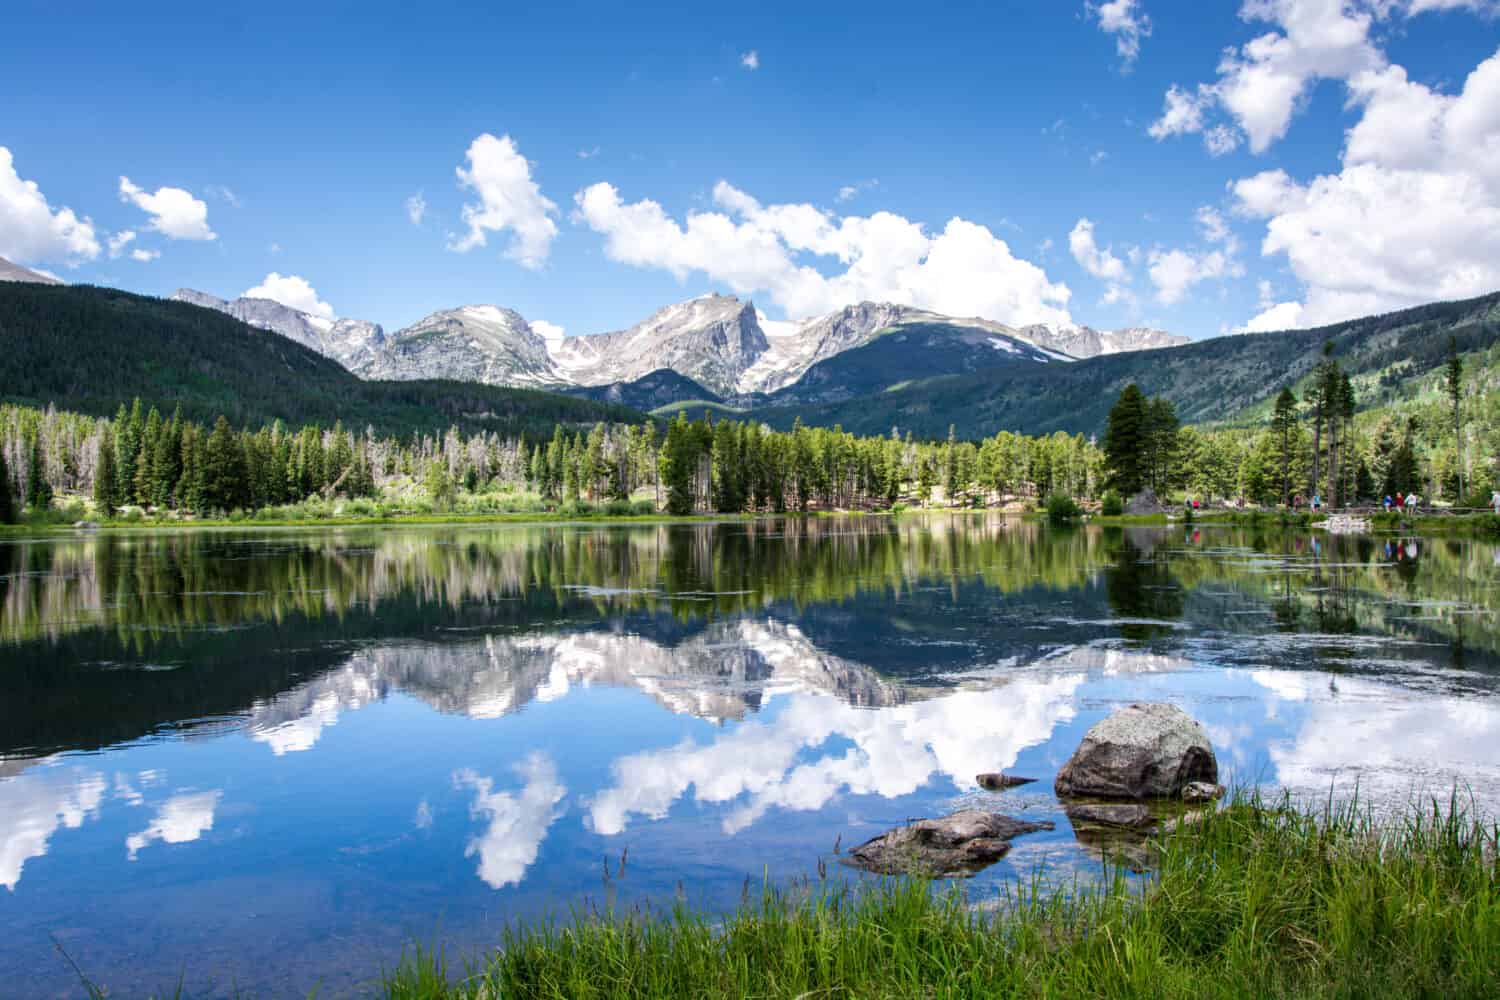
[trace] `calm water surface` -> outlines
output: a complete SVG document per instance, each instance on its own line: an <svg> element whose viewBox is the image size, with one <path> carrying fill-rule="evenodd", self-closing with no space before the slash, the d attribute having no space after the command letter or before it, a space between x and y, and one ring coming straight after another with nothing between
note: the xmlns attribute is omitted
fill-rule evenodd
<svg viewBox="0 0 1500 1000"><path fill-rule="evenodd" d="M732 908L747 884L816 878L820 860L904 820L974 804L1058 822L1057 833L1026 838L971 886L981 897L1020 872L1091 873L1099 862L1075 838L1050 791L1051 779L1090 724L1128 700L1172 700L1205 722L1229 778L1326 796L1331 788L1394 804L1461 784L1487 810L1500 805L1500 626L1495 617L1500 551L1485 543L1181 528L1051 530L995 516L627 527L521 526L117 535L0 542L0 995L77 996L79 984L55 945L121 997L185 984L188 995L356 995L412 941L442 941L461 954L495 941L506 922L593 908L670 904ZM974 774L1003 768L1043 780L999 795L978 790Z"/></svg>

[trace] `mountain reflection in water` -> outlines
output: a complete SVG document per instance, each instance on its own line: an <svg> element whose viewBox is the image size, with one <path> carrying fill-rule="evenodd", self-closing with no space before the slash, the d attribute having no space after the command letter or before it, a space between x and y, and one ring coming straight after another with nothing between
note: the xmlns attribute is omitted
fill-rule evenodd
<svg viewBox="0 0 1500 1000"><path fill-rule="evenodd" d="M565 911L607 890L607 900L659 905L680 893L709 908L735 905L746 878L784 880L813 873L838 837L849 845L908 818L975 804L1058 821L1058 832L1019 840L1010 858L978 876L975 893L1042 863L1058 871L1093 871L1050 792L1051 777L1091 723L1131 700L1173 700L1205 723L1228 775L1321 796L1338 787L1390 803L1462 784L1486 809L1500 802L1500 636L1493 611L1500 566L1489 544L1168 527L1060 530L990 515L797 519L650 527L530 526L111 534L0 543L0 963L26 995L69 989L47 935L65 927L89 969L122 994L162 989L156 970L184 967L189 985L230 980L251 991L341 993L412 937L428 938L439 923L455 945L493 943L500 922ZM998 795L979 790L974 775L1005 768L1040 780Z"/></svg>

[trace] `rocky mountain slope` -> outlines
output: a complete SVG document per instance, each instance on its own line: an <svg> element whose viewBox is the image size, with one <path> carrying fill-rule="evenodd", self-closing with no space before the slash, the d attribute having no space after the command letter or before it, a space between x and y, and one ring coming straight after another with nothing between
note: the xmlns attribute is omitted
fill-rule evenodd
<svg viewBox="0 0 1500 1000"><path fill-rule="evenodd" d="M385 341L385 333L380 325L366 321L346 319L329 319L300 311L271 300L243 297L228 301L203 292L184 288L173 294L172 299L223 312L251 326L278 333L335 360L352 371L368 364ZM409 378L443 377L414 374Z"/></svg>
<svg viewBox="0 0 1500 1000"><path fill-rule="evenodd" d="M952 423L975 437L1006 430L1035 434L1063 431L1091 434L1102 432L1107 412L1123 388L1134 381L1146 393L1171 399L1184 423L1264 418L1265 408L1284 385L1303 393L1303 382L1322 358L1323 345L1331 341L1335 357L1354 377L1361 399L1378 398L1385 388L1404 386L1445 364L1451 337L1461 353L1500 346L1500 292L1474 300L1433 304L1314 329L1220 337L1155 351L1110 354L1070 363L921 377L879 393L824 403L802 401L756 409L755 418L786 429L798 418L808 425L840 425L854 433L881 434L896 425L921 437L941 437Z"/></svg>
<svg viewBox="0 0 1500 1000"><path fill-rule="evenodd" d="M0 281L34 283L60 285L65 283L51 276L26 268L0 257Z"/></svg>
<svg viewBox="0 0 1500 1000"><path fill-rule="evenodd" d="M512 310L492 305L473 305L437 312L389 336L373 323L313 316L270 301L240 298L230 302L184 288L174 298L230 314L254 326L273 330L331 357L361 377L394 380L443 378L497 385L566 391L595 398L665 403L699 399L754 404L791 389L817 368L818 390L795 393L797 401L849 399L856 387L833 384L838 372L860 368L867 383L873 377L884 386L900 380L901 357L887 357L881 363L892 377L885 378L870 370L871 356L849 364L818 367L889 332L920 326L927 332L907 344L911 350L937 351L916 359L904 378L975 371L992 358L996 364L1060 361L1176 345L1187 339L1152 330L1097 331L1090 328L1013 327L983 318L956 318L909 306L864 301L802 322L771 321L755 310L754 303L714 293L664 307L633 327L597 335L554 336ZM932 336L939 326L954 332L954 336Z"/></svg>

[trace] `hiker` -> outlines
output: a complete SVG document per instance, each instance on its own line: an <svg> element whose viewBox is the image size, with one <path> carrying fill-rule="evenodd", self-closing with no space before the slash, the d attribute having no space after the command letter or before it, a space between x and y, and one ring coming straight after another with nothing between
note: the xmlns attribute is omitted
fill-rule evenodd
<svg viewBox="0 0 1500 1000"><path fill-rule="evenodd" d="M1314 494L1311 501L1311 510L1315 513L1320 509L1321 503L1321 498L1319 494Z"/></svg>
<svg viewBox="0 0 1500 1000"><path fill-rule="evenodd" d="M1497 517L1500 517L1500 490L1493 491L1490 499L1490 503Z"/></svg>
<svg viewBox="0 0 1500 1000"><path fill-rule="evenodd" d="M1400 511L1404 510L1405 502L1404 494L1399 490L1396 497L1396 506L1399 512Z"/></svg>
<svg viewBox="0 0 1500 1000"><path fill-rule="evenodd" d="M1384 509L1387 514L1391 512L1393 501L1390 495L1388 493L1384 498L1383 503ZM1497 513L1500 513L1500 504L1497 504ZM1496 497L1500 499L1500 492L1497 492Z"/></svg>
<svg viewBox="0 0 1500 1000"><path fill-rule="evenodd" d="M1406 495L1406 509L1410 512L1416 512L1419 506L1420 498L1416 493Z"/></svg>

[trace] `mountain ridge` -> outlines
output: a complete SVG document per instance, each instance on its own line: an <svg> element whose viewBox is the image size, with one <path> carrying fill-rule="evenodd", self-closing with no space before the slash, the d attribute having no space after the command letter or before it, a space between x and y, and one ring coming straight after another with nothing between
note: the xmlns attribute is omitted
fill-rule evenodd
<svg viewBox="0 0 1500 1000"><path fill-rule="evenodd" d="M716 400L752 404L792 388L817 366L903 326L946 327L969 334L923 342L939 347L973 341L974 335L1000 337L1036 362L1065 361L1126 350L1153 349L1187 342L1187 338L1140 328L1101 332L1088 327L1011 326L979 317L959 318L896 303L859 302L800 322L768 320L749 300L713 293L664 306L633 326L598 334L566 335L533 325L513 309L479 303L438 311L388 336L377 323L314 316L267 300L241 298L231 301L183 288L173 298L228 313L248 323L283 334L336 360L360 377L393 380L448 378L493 385L547 389L601 399L595 390L613 387L616 394L658 397L670 384L655 373L668 369L687 382L681 390ZM949 361L924 359L916 365L931 375L974 370L974 360L962 351ZM639 392L629 387L640 380L650 380Z"/></svg>

